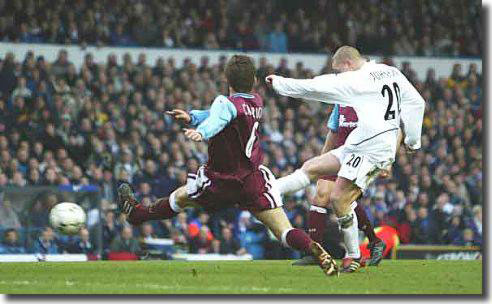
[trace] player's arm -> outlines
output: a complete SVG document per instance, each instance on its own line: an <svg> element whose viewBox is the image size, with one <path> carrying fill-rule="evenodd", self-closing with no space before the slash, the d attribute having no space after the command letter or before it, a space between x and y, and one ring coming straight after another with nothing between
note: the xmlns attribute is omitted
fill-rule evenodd
<svg viewBox="0 0 492 304"><path fill-rule="evenodd" d="M396 151L399 151L401 144L403 140L403 132L401 128L399 128L398 132L397 143L397 147Z"/></svg>
<svg viewBox="0 0 492 304"><path fill-rule="evenodd" d="M349 97L355 94L354 93L353 81L349 75L335 74L326 74L310 79L300 79L286 78L281 76L273 75L267 76L266 82L271 85L276 92L281 95L295 98L299 98L326 103L334 104L338 104L350 106L354 106L353 99Z"/></svg>
<svg viewBox="0 0 492 304"><path fill-rule="evenodd" d="M336 143L338 127L339 127L339 106L337 105L336 104L332 111L327 125L329 130L325 140L325 142L321 152L321 154L324 154L331 150L335 147Z"/></svg>
<svg viewBox="0 0 492 304"><path fill-rule="evenodd" d="M337 133L330 129L326 137L324 145L322 149L321 154L324 154L328 152L333 149L334 149L336 141L337 135Z"/></svg>
<svg viewBox="0 0 492 304"><path fill-rule="evenodd" d="M383 178L387 178L391 176L392 166L392 164L391 164L386 168L381 170L379 174L379 177ZM397 154L399 150L403 139L403 132L401 128L398 130L397 143L397 149L396 147Z"/></svg>
<svg viewBox="0 0 492 304"><path fill-rule="evenodd" d="M207 140L214 136L224 129L228 124L232 120L237 116L237 111L234 105L224 96L220 94L214 101L209 111L209 116L199 124L196 130L190 129L185 129L185 136L195 141Z"/></svg>
<svg viewBox="0 0 492 304"><path fill-rule="evenodd" d="M403 82L401 97L401 111L400 115L401 119L401 127L404 137L403 141L408 150L418 150L421 146L421 136L422 126L425 108L425 102L421 95L409 81L402 75L404 79Z"/></svg>
<svg viewBox="0 0 492 304"><path fill-rule="evenodd" d="M183 122L190 125L191 127L195 127L197 126L206 119L210 116L210 110L193 110L189 112L189 113L183 110L177 109L175 109L170 111L166 111L166 115L167 114L171 116L175 119Z"/></svg>
<svg viewBox="0 0 492 304"><path fill-rule="evenodd" d="M210 116L210 110L193 110L189 112L190 118L190 123L189 121L190 126L195 127L196 127L200 124Z"/></svg>

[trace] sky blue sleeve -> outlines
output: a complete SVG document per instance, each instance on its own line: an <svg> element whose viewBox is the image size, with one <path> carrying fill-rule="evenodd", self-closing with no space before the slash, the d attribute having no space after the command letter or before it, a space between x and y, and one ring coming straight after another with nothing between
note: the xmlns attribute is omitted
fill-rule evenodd
<svg viewBox="0 0 492 304"><path fill-rule="evenodd" d="M206 119L208 118L210 114L210 110L193 110L189 113L191 118L190 125L192 127L196 127Z"/></svg>
<svg viewBox="0 0 492 304"><path fill-rule="evenodd" d="M237 111L234 105L223 95L219 95L214 101L211 106L208 118L201 122L196 130L207 140L214 136L224 129L230 121L237 117Z"/></svg>
<svg viewBox="0 0 492 304"><path fill-rule="evenodd" d="M339 106L340 105L336 104L333 109L331 113L330 117L327 124L328 128L334 132L336 132L338 131L339 123Z"/></svg>

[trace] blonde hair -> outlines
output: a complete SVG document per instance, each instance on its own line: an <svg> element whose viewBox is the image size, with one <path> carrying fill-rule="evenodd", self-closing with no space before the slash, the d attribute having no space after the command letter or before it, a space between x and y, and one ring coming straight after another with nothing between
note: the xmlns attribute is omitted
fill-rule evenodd
<svg viewBox="0 0 492 304"><path fill-rule="evenodd" d="M356 48L349 46L343 46L339 48L338 48L334 55L333 56L332 61L333 59L333 63L338 63L336 64L346 61L357 61L361 59L362 58L360 53Z"/></svg>

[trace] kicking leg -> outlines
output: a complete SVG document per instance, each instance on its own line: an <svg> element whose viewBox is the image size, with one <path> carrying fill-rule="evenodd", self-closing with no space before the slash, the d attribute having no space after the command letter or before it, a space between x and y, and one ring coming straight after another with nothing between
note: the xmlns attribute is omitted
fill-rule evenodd
<svg viewBox="0 0 492 304"><path fill-rule="evenodd" d="M318 243L313 241L304 231L296 228L293 228L282 208L276 208L257 212L255 213L255 217L271 230L278 240L281 240L283 244L297 250L305 252L312 255L317 259L318 263L326 275L331 275L338 274L338 268L335 261L333 259Z"/></svg>
<svg viewBox="0 0 492 304"><path fill-rule="evenodd" d="M310 159L304 163L302 167L291 174L277 179L276 184L281 194L286 194L296 192L308 186L313 181L324 175L336 175L340 167L340 163L337 157L329 152Z"/></svg>

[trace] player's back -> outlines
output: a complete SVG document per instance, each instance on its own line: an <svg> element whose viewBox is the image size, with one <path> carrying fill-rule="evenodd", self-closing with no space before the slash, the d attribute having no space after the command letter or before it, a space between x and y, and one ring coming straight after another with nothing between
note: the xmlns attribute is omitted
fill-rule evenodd
<svg viewBox="0 0 492 304"><path fill-rule="evenodd" d="M235 107L238 115L219 133L210 139L208 148L209 158L207 165L207 169L224 176L228 175L235 178L242 179L258 169L263 160L263 154L259 142L259 125L263 110L263 100L258 94L252 94L238 93L227 97Z"/></svg>
<svg viewBox="0 0 492 304"><path fill-rule="evenodd" d="M400 105L402 97L408 90L409 82L398 69L384 64L378 64L374 62L366 62L360 70L346 72L338 75L340 81L349 84L345 87L343 99L351 102L345 105L352 105L358 117L358 124L356 129L351 132L346 141L347 144L356 146L364 150L376 148L388 149L392 150L396 149L397 131L400 125Z"/></svg>

